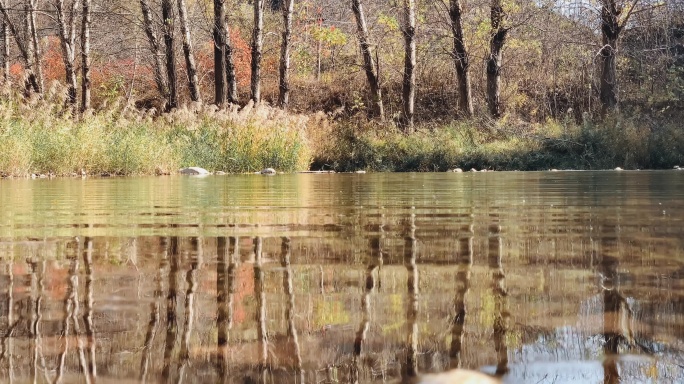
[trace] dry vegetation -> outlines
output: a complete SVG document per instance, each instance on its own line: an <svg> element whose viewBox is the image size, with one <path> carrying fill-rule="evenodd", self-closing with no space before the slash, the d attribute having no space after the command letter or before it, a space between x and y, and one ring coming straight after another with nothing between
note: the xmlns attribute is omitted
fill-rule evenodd
<svg viewBox="0 0 684 384"><path fill-rule="evenodd" d="M669 2L640 2L618 39L617 75L619 107L604 114L600 96L601 8L581 2L545 2L503 1L507 33L501 69L501 118L490 118L485 72L491 37L490 0L462 1L464 38L469 52L474 117L463 116L460 108L447 1L417 2L415 134L401 129L403 48L401 7L375 0L363 0L373 56L377 62L386 119L372 117L372 97L363 71L351 5L321 0L294 2L289 112L273 107L279 98L278 65L283 24L281 12L268 8L280 2L267 2L264 18L264 40L261 76L261 102L255 107L250 100L250 42L252 30L252 3L237 1L227 14L237 80L238 102L221 109L212 106L214 87L211 4L191 2L188 8L202 102L191 102L179 40L175 43L180 108L161 115L165 100L155 87L153 59L142 29L139 2L95 3L93 27L93 109L82 116L65 107L66 88L50 84L42 95L23 96L19 93L27 74L13 45L9 56L11 70L0 97L0 175L69 174L83 170L95 174L155 174L172 172L182 166L197 166L229 172L251 172L267 166L286 171L313 169L397 171L442 171L455 168L523 169L667 168L684 163L684 133L680 122L684 116L684 6L680 0ZM55 23L44 14L37 15L41 29L42 65L46 83L65 78ZM21 20L23 10L11 8L10 17ZM154 11L160 8L158 1L148 0ZM161 34L160 19L152 27ZM47 0L36 0L39 4L51 5Z"/></svg>

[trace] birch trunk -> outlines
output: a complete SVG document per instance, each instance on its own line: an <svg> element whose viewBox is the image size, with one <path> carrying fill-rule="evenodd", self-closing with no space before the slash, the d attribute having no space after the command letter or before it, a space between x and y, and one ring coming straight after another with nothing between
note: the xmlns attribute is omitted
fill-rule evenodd
<svg viewBox="0 0 684 384"><path fill-rule="evenodd" d="M384 110L382 100L381 89L379 83L379 78L371 52L370 45L368 41L368 31L362 6L361 0L352 0L352 10L356 20L358 37L363 60L363 67L367 77L371 91L371 96L373 100L373 114L384 120Z"/></svg>
<svg viewBox="0 0 684 384"><path fill-rule="evenodd" d="M281 52L279 72L280 77L279 86L279 96L278 103L281 108L287 109L289 102L289 94L290 90L289 85L290 53L292 26L292 17L294 10L294 0L284 0L282 9L284 25L284 29L282 33Z"/></svg>
<svg viewBox="0 0 684 384"><path fill-rule="evenodd" d="M402 29L402 33L405 41L405 52L404 69L402 87L402 109L401 124L407 133L412 133L413 129L413 124L415 100L415 81L416 51L415 33L416 27L415 0L404 0L404 21Z"/></svg>
<svg viewBox="0 0 684 384"><path fill-rule="evenodd" d="M201 101L200 90L199 92L197 71L193 52L190 29L189 28L187 12L187 8L185 0L178 0L179 17L182 36L183 40L182 45L186 64L186 68L188 80L188 86L190 93L191 100L196 102Z"/></svg>
<svg viewBox="0 0 684 384"><path fill-rule="evenodd" d="M27 30L31 40L30 44L32 49L31 61L33 68L33 73L35 77L33 81L33 85L36 92L42 94L44 87L42 69L40 60L41 54L38 37L36 26L36 19L35 15L36 5L36 0L28 0L27 5L27 14L26 18L27 22Z"/></svg>
<svg viewBox="0 0 684 384"><path fill-rule="evenodd" d="M508 29L503 27L503 20L504 16L502 0L492 0L490 18L491 24L490 47L490 53L487 62L487 95L490 113L493 117L497 118L501 117L503 110L500 98L502 54L503 47L507 36Z"/></svg>
<svg viewBox="0 0 684 384"><path fill-rule="evenodd" d="M76 73L74 65L76 52L75 45L76 30L75 25L75 17L78 6L78 0L72 0L70 9L67 14L64 9L64 0L56 0L55 5L57 12L57 16L59 35L63 61L65 67L66 83L68 87L68 103L75 107L77 103L77 82Z"/></svg>
<svg viewBox="0 0 684 384"><path fill-rule="evenodd" d="M154 73L156 85L161 96L165 99L167 99L169 94L166 76L164 70L164 66L162 60L162 55L160 45L154 27L150 7L147 0L140 0L141 11L143 18L143 26L150 45L150 50L154 59Z"/></svg>
<svg viewBox="0 0 684 384"><path fill-rule="evenodd" d="M173 8L171 0L162 0L162 10L163 30L165 49L165 66L168 83L168 87L169 91L167 101L166 111L170 111L178 106L177 83L175 61L174 34L174 19Z"/></svg>
<svg viewBox="0 0 684 384"><path fill-rule="evenodd" d="M226 74L227 94L228 102L236 104L238 103L238 99L237 80L235 72L235 67L233 57L233 49L231 44L230 35L230 31L226 22L225 27L226 34L225 37L225 62Z"/></svg>
<svg viewBox="0 0 684 384"><path fill-rule="evenodd" d="M453 39L453 54L458 86L459 102L459 109L461 113L467 117L472 117L474 113L473 108L469 68L469 57L463 34L463 8L460 0L450 0L450 6L449 13L451 24Z"/></svg>
<svg viewBox="0 0 684 384"><path fill-rule="evenodd" d="M264 0L253 0L254 8L254 24L252 38L251 73L251 99L256 103L260 101L261 95L260 82L261 84L261 65L263 42L263 20Z"/></svg>
<svg viewBox="0 0 684 384"><path fill-rule="evenodd" d="M81 111L84 112L91 108L91 90L90 67L91 63L90 56L90 36L91 14L91 0L82 0L82 18L81 41L81 62L82 60L81 71L82 75L81 92L82 101L81 106Z"/></svg>

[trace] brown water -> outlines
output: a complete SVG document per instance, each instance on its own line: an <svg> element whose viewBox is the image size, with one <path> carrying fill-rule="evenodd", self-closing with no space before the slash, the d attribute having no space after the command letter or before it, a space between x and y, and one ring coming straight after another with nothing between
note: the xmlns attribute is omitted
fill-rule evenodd
<svg viewBox="0 0 684 384"><path fill-rule="evenodd" d="M684 172L641 172L610 172L231 176L104 179L0 180L0 382L159 382L300 383L399 382L417 375L463 367L499 376L507 383L552 383L683 382L684 374Z"/></svg>

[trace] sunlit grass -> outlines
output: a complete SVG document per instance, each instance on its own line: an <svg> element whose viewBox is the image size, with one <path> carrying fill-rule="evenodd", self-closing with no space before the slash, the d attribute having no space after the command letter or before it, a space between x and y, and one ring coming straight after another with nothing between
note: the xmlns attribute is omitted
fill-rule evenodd
<svg viewBox="0 0 684 384"><path fill-rule="evenodd" d="M211 171L248 172L270 167L287 172L308 169L311 155L306 135L309 118L301 115L288 115L277 109L261 105L219 110L212 106L195 105L190 108L183 108L156 118L123 103L114 103L97 112L75 119L65 106L62 93L52 90L47 92L44 99L22 100L21 96L7 92L0 101L0 174L18 176L41 174L69 175L84 170L90 174L138 175L171 173L184 166L199 166Z"/></svg>

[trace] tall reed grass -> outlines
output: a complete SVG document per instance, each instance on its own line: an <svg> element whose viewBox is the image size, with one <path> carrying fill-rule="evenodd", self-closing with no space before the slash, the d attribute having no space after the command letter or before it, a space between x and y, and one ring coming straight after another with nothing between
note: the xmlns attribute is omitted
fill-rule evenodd
<svg viewBox="0 0 684 384"><path fill-rule="evenodd" d="M106 173L120 175L160 174L171 173L184 166L199 166L213 171L248 172L270 167L285 172L308 169L312 155L306 133L315 119L300 115L288 115L280 110L263 105L249 105L239 110L235 108L218 110L215 106L195 104L158 117L140 111L120 101L75 119L65 102L63 89L54 84L42 98L24 99L7 88L3 89L0 98L0 175L24 176L39 173L51 173L62 176L85 171L90 174Z"/></svg>
<svg viewBox="0 0 684 384"><path fill-rule="evenodd" d="M419 127L416 133L409 135L390 125L382 127L363 121L350 121L341 123L331 129L326 143L316 151L312 169L334 169L340 171L368 170L377 171L447 171L458 167L463 169L520 170L575 169L608 169L618 167L628 169L669 168L677 164L684 164L684 130L674 122L644 122L635 117L613 114L595 123L586 118L580 124L570 117L560 121L549 120L538 125L509 119L497 121L478 119L459 121L428 127Z"/></svg>

